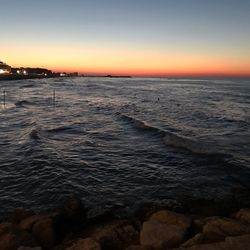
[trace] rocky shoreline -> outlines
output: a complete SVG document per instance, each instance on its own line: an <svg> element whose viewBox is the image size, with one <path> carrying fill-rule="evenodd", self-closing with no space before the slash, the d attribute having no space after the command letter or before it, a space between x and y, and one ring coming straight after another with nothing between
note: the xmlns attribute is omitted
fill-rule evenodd
<svg viewBox="0 0 250 250"><path fill-rule="evenodd" d="M63 250L160 250L168 249L205 250L238 250L250 249L250 208L232 209L228 205L228 209L224 209L224 215L222 215L222 209L221 205L203 200L189 203L190 207L186 212L177 212L163 207L159 207L151 205L144 205L131 215L127 217L123 218L117 216L111 211L105 212L91 216L79 199L74 196L69 196L61 207L42 213L35 213L31 210L21 208L17 208L11 216L1 221L0 228L0 250L40 250L44 249Z"/></svg>

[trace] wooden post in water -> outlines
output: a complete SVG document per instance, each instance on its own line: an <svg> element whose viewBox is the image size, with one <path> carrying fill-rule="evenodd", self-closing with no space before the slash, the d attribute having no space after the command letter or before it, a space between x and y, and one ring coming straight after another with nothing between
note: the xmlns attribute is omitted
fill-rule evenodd
<svg viewBox="0 0 250 250"><path fill-rule="evenodd" d="M55 97L56 99L55 94L55 89L53 89L53 105L55 108L55 101L56 103Z"/></svg>
<svg viewBox="0 0 250 250"><path fill-rule="evenodd" d="M5 108L6 98L6 92L7 91L3 90L3 105Z"/></svg>

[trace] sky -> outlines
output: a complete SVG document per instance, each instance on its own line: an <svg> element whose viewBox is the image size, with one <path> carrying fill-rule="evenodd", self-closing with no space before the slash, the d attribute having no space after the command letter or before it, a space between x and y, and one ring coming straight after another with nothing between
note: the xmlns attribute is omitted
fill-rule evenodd
<svg viewBox="0 0 250 250"><path fill-rule="evenodd" d="M87 74L151 75L156 76L214 76L250 76L250 0L244 0L91 0L0 0L0 61L4 61L14 67L45 67L57 71L64 71L69 72L76 71Z"/></svg>

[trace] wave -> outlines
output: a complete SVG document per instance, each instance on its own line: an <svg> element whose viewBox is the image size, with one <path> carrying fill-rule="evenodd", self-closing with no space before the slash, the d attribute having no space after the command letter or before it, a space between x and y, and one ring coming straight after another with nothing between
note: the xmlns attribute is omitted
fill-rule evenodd
<svg viewBox="0 0 250 250"><path fill-rule="evenodd" d="M164 135L164 131L159 129L159 128L154 127L149 125L145 122L135 118L127 115L121 114L121 118L130 122L134 125L134 127L138 128L139 129L146 130L150 130L150 131L158 133Z"/></svg>
<svg viewBox="0 0 250 250"><path fill-rule="evenodd" d="M36 129L32 129L30 133L29 132L29 137L34 140L39 140L40 138L39 131Z"/></svg>
<svg viewBox="0 0 250 250"><path fill-rule="evenodd" d="M78 123L74 123L72 124L60 126L53 128L45 130L45 132L50 133L59 133L67 131L70 131L72 133L81 133L83 132L82 125L83 124Z"/></svg>
<svg viewBox="0 0 250 250"><path fill-rule="evenodd" d="M75 125L67 126L62 126L49 129L42 129L39 127L35 127L31 128L27 131L24 134L21 138L20 142L27 142L27 137L29 141L30 140L36 141L47 138L47 135L51 133L51 134L55 133L62 133L66 131L70 131L70 133L74 133L78 134L80 133L79 128L79 126L77 126L74 124Z"/></svg>
<svg viewBox="0 0 250 250"><path fill-rule="evenodd" d="M63 132L68 130L72 130L73 128L69 126L62 126L58 127L46 130L47 132L56 133Z"/></svg>
<svg viewBox="0 0 250 250"><path fill-rule="evenodd" d="M36 86L33 84L27 84L19 87L22 88L32 88Z"/></svg>
<svg viewBox="0 0 250 250"><path fill-rule="evenodd" d="M32 105L32 103L26 100L23 100L15 102L15 106L18 107L24 107L28 105Z"/></svg>
<svg viewBox="0 0 250 250"><path fill-rule="evenodd" d="M230 156L226 154L215 149L211 149L213 145L204 144L194 139L184 136L179 135L175 133L164 130L161 129L150 125L143 121L137 119L133 117L127 115L121 114L121 118L130 122L135 127L142 130L151 131L156 133L161 136L162 139L165 145L167 145L187 150L192 153L197 154L213 156Z"/></svg>

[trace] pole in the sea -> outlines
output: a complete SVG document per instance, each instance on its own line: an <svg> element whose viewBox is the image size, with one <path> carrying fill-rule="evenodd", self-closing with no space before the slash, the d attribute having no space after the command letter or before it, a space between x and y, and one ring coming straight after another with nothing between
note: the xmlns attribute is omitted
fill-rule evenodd
<svg viewBox="0 0 250 250"><path fill-rule="evenodd" d="M56 103L55 97L56 99L55 94L55 89L53 89L53 106L55 106L55 101Z"/></svg>
<svg viewBox="0 0 250 250"><path fill-rule="evenodd" d="M3 105L5 108L6 98L6 92L7 91L3 90Z"/></svg>

